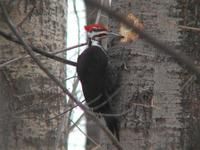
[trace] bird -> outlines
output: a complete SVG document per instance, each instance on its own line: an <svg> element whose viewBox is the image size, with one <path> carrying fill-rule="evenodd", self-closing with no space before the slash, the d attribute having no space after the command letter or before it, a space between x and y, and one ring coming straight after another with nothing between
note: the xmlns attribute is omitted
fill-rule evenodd
<svg viewBox="0 0 200 150"><path fill-rule="evenodd" d="M109 84L111 79L107 73L111 71L108 63L109 59L106 49L102 46L102 40L106 38L110 35L121 37L119 38L123 37L119 34L112 32L108 31L103 24L91 24L84 26L84 27L87 33L88 41L88 45L86 49L78 56L77 65L77 74L81 84L84 97L85 97L86 103L95 113L102 114L114 114L114 112L111 106L110 102L108 102L109 97L111 96L114 91L110 91L108 90L112 89ZM118 118L114 116L115 115L111 116L102 115L104 118L106 125L113 135L119 140L119 122Z"/></svg>

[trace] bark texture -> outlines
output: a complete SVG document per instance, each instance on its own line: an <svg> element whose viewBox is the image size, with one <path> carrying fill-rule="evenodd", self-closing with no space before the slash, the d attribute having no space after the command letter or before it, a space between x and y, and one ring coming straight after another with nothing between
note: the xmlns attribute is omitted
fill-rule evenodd
<svg viewBox="0 0 200 150"><path fill-rule="evenodd" d="M181 77L182 78L181 89L180 89L182 96L182 105L183 111L182 116L183 116L181 120L183 124L183 128L181 133L182 145L182 149L185 150L195 150L200 149L200 145L199 141L200 135L200 97L199 92L200 94L200 89L199 82L196 81L196 77L190 73L185 70L182 70ZM198 67L199 65L200 47L199 38L200 40L199 29L198 31L200 20L200 5L199 1L196 0L192 1L182 0L177 0L178 5L177 6L180 10L179 17L182 19L178 22L181 28L179 39L181 40L180 47L183 51L185 53L189 56L192 57ZM189 29L186 27L192 27L197 29Z"/></svg>
<svg viewBox="0 0 200 150"><path fill-rule="evenodd" d="M162 53L151 45L139 39L138 39L130 43L117 45L114 51L110 51L111 56L113 55L112 60L117 64L120 69L121 66L120 77L120 85L124 86L120 92L118 97L115 101L115 105L118 105L117 110L119 114L129 109L132 111L121 118L121 131L120 142L125 150L152 150L182 150L183 142L181 136L182 136L183 124L181 121L183 108L182 105L182 99L180 89L180 85L182 81L180 77L181 69L170 57ZM137 1L121 0L112 1L112 7L116 12L128 15L130 13L131 13L142 21L145 30L154 37L164 42L169 46L175 47L180 45L178 23L180 19L178 15L180 11L175 0L168 0L164 1L160 0L153 0L147 1L143 0ZM110 23L110 30L119 31L120 23L111 18ZM116 149L107 140L103 140L104 149Z"/></svg>
<svg viewBox="0 0 200 150"><path fill-rule="evenodd" d="M0 112L1 116L0 125L0 149L9 150L48 150L55 149L55 142L58 137L56 136L57 130L60 120L58 119L51 121L47 121L48 118L62 111L64 96L59 89L38 67L33 61L34 60L30 59L22 59L5 67L0 69ZM65 36L66 20L64 20L66 7L65 0L55 1L57 0L42 1L44 0L38 1L17 0L4 3L18 29L26 40L34 45L47 51L52 51L65 48ZM14 58L22 56L26 54L21 46L19 46L0 38L0 62L2 63ZM64 79L64 65L48 59L44 57L40 57L40 59L45 65L57 78ZM10 32L1 16L0 22L1 30ZM63 147L62 141L59 145L60 149Z"/></svg>

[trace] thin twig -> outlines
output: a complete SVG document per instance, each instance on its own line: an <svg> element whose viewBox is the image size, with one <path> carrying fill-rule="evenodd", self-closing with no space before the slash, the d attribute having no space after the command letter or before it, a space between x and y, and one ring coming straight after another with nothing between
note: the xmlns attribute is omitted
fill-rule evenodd
<svg viewBox="0 0 200 150"><path fill-rule="evenodd" d="M101 9L98 9L97 15L96 18L95 23L99 23L100 22L101 14ZM103 5L104 1L105 0L101 0L101 5Z"/></svg>
<svg viewBox="0 0 200 150"><path fill-rule="evenodd" d="M73 46L69 47L62 50L57 50L59 51L52 52L52 54L56 54L60 53L74 49L80 47L87 45L87 42L86 42Z"/></svg>
<svg viewBox="0 0 200 150"><path fill-rule="evenodd" d="M196 31L200 32L200 28L193 27L181 25L178 25L179 28L184 29Z"/></svg>
<svg viewBox="0 0 200 150"><path fill-rule="evenodd" d="M1 69L7 66L8 65L20 60L24 58L27 58L28 55L23 55L25 56L19 56L21 57L14 58L5 62L1 64L0 65L0 69Z"/></svg>
<svg viewBox="0 0 200 150"><path fill-rule="evenodd" d="M93 110L96 110L102 107L103 106L113 100L113 99L125 87L126 84L119 87L118 89L114 91L107 99L107 100L97 106L93 107ZM101 97L98 96L96 99L98 100L98 99L101 98ZM94 103L95 101L91 101L90 103L92 104L92 103ZM98 97L100 97L98 98ZM89 105L89 104L88 104Z"/></svg>
<svg viewBox="0 0 200 150"><path fill-rule="evenodd" d="M62 116L68 112L73 110L75 108L79 106L77 105L74 106L66 110L61 113L58 114L53 117L47 119L47 121L50 121L57 118ZM84 101L81 101L82 104L85 100L82 100Z"/></svg>
<svg viewBox="0 0 200 150"><path fill-rule="evenodd" d="M129 83L131 82L129 81L128 80L127 84L122 85L111 94L106 100L106 101L92 108L92 110L98 109L99 108L112 101L114 96L116 96L124 87L125 86ZM118 117L122 116L128 113L129 112L131 111L129 110L118 114L114 113L115 114L107 114L101 113L102 116L114 117L112 116ZM76 105L71 108L62 112L63 113L57 114L57 115L53 117L48 119L49 120L55 119L56 118L62 116L69 111L70 111L78 106ZM138 103L132 103L133 105L138 106L144 107L147 108L154 108L159 109L159 108L155 106L142 104ZM101 98L102 95L100 94L88 103L86 104L89 106ZM82 103L86 101L84 100L82 101L80 102ZM98 115L100 114L96 113L94 113Z"/></svg>
<svg viewBox="0 0 200 150"><path fill-rule="evenodd" d="M63 90L63 92L67 94L71 100L72 100L94 121L106 134L112 142L117 149L119 150L123 150L123 149L119 142L113 135L110 130L105 127L102 123L95 115L95 114L90 111L80 102L70 93L68 89L66 89L65 85L62 84L55 76L50 73L48 69L46 69L40 61L34 54L31 47L27 44L18 31L17 31L15 26L8 15L8 14L3 5L1 1L0 2L0 6L2 10L2 12L9 27L20 42L23 46L26 51L32 58L35 62L40 68L41 70L45 72L48 77L58 86Z"/></svg>
<svg viewBox="0 0 200 150"><path fill-rule="evenodd" d="M78 40L78 44L80 44L80 21L77 10L76 5L76 0L73 0L73 5L74 11L76 18L77 22L78 36L77 34ZM80 51L80 49L78 49L78 54Z"/></svg>
<svg viewBox="0 0 200 150"><path fill-rule="evenodd" d="M0 69L7 66L8 65L9 65L22 59L30 58L30 56L29 55L25 55L23 56L19 56L21 57L14 58L5 62L1 64L0 65ZM70 48L66 48L62 50L59 50L54 52L50 52L50 54L54 55L67 51L74 49L78 47L81 47L87 45L87 43L82 43L82 44L69 47ZM39 54L35 55L38 56L42 56ZM0 30L0 36L2 32Z"/></svg>
<svg viewBox="0 0 200 150"><path fill-rule="evenodd" d="M74 123L70 118L70 120L73 124L76 128L77 127L78 130L84 135L93 143L97 146L99 146L99 144L94 141L96 140L93 139L85 133L81 130L83 129L80 129L78 125L76 124L78 123Z"/></svg>
<svg viewBox="0 0 200 150"><path fill-rule="evenodd" d="M128 20L123 16L125 15L121 15L116 12L112 11L110 8L103 6L98 2L93 0L85 0L86 4L90 5L94 7L102 9L105 12L110 16L111 16L117 20L123 23L130 28L136 32L140 37L141 38L147 42L151 44L155 47L169 55L181 66L184 67L191 72L197 75L198 81L200 78L200 71L196 66L192 60L187 56L182 53L181 54L177 52L178 51L174 48L166 46L166 44L162 42L157 39L154 38L146 32L138 28L134 25Z"/></svg>
<svg viewBox="0 0 200 150"><path fill-rule="evenodd" d="M57 128L57 132L55 141L54 148L56 150L58 149L61 137L63 132L65 128L65 125L67 118L66 114L67 115L66 113L65 117L62 118L60 123Z"/></svg>
<svg viewBox="0 0 200 150"><path fill-rule="evenodd" d="M45 56L52 59L56 60L65 64L72 65L72 66L76 66L76 63L72 61L68 60L65 59L51 54L52 53L45 52L45 51L31 45L28 45L33 51ZM18 44L23 45L23 43L19 40L9 34L4 33L6 32L0 31L0 35L1 35L5 38L9 40ZM19 58L16 59L19 60Z"/></svg>
<svg viewBox="0 0 200 150"><path fill-rule="evenodd" d="M60 87L63 91L63 92L67 94L71 100L75 102L88 116L89 117L100 127L109 138L118 150L123 150L122 146L120 144L116 138L113 135L109 129L105 127L105 126L95 115L95 114L88 110L81 102L77 101L75 97L70 93L68 89L65 88L65 85L64 85L53 75L41 64L40 60L36 57L32 51L31 47L27 44L21 36L19 32L17 31L15 26L8 15L7 12L4 7L1 1L0 2L0 6L1 8L6 21L10 28L18 39L19 39L20 43L22 43L24 47L24 48L27 52L32 58L35 62L40 68L41 70L45 72L48 77L53 80L55 84Z"/></svg>
<svg viewBox="0 0 200 150"><path fill-rule="evenodd" d="M33 12L36 7L35 4L33 7L24 18L17 26L17 28L21 27L23 23L27 20L27 18L31 16Z"/></svg>
<svg viewBox="0 0 200 150"><path fill-rule="evenodd" d="M27 107L22 110L18 111L15 112L15 115L24 114L32 111L34 108L38 107L38 105L44 104L46 103L44 102L49 103L56 100L56 98L58 98L60 96L64 96L63 92L59 92L61 93L56 93L55 95L51 95L43 100L39 102L33 104ZM44 101L45 100L47 101Z"/></svg>
<svg viewBox="0 0 200 150"><path fill-rule="evenodd" d="M196 80L196 76L192 75L191 75L189 79L181 86L179 91L182 92L185 88L186 87L191 83L193 83L191 82Z"/></svg>
<svg viewBox="0 0 200 150"><path fill-rule="evenodd" d="M77 121L73 123L77 125L78 124L79 124L83 117L85 116L83 112L79 117L79 118L75 120ZM71 125L69 130L73 130L75 127L75 125Z"/></svg>
<svg viewBox="0 0 200 150"><path fill-rule="evenodd" d="M96 114L101 116L110 117L121 117L127 114L132 111L132 108L129 109L121 113L112 113L114 114L101 113L102 114L96 113Z"/></svg>
<svg viewBox="0 0 200 150"><path fill-rule="evenodd" d="M73 77L69 77L64 79L65 81L75 78L77 78L77 76L71 76Z"/></svg>
<svg viewBox="0 0 200 150"><path fill-rule="evenodd" d="M111 114L103 113L100 114L102 116L111 117L120 117L125 115L132 111L132 108L131 108L126 111L119 113L115 113ZM57 118L63 116L63 115L77 107L79 105L76 105L66 110L59 114L54 116L55 117L48 118L47 121L49 121ZM137 103L133 103L133 105L138 106L149 108L154 108L158 109L158 108L154 106L141 104ZM100 115L98 114L100 113L97 113L93 112L97 115ZM81 101L83 102L86 100Z"/></svg>
<svg viewBox="0 0 200 150"><path fill-rule="evenodd" d="M129 109L125 111L120 113L116 113L110 114L102 113L100 114L101 116L112 117L119 117L123 116L127 114L133 110L134 109L130 108ZM137 103L132 103L132 105L136 106L140 106L146 108L154 108L158 109L159 108L154 106L148 105ZM99 113L94 113L98 115L99 115Z"/></svg>

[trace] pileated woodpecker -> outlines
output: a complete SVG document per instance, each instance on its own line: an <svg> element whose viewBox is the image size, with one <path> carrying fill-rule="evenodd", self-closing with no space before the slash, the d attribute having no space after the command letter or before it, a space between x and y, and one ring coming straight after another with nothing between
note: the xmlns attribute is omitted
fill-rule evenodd
<svg viewBox="0 0 200 150"><path fill-rule="evenodd" d="M117 34L112 32L109 32L103 25L99 24L92 24L84 27L87 32L88 38L88 48L85 49L78 58L77 65L77 69L78 77L82 85L82 88L85 99L88 106L93 109L94 112L102 114L112 114L114 113L108 101L109 97L114 91L110 92L108 86L109 86L107 82L109 78L107 77L108 61L108 56L106 50L102 47L101 42L101 40L105 38L109 35L112 35L121 36ZM117 138L119 141L119 122L117 118L113 116L104 116L105 121L107 126L109 129Z"/></svg>

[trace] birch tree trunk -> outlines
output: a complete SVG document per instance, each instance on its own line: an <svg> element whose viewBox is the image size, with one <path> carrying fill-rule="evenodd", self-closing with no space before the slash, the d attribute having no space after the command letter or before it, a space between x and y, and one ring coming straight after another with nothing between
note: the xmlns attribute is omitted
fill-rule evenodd
<svg viewBox="0 0 200 150"><path fill-rule="evenodd" d="M110 51L111 59L120 68L120 85L123 87L114 103L117 105L117 112L120 113L130 109L130 113L121 118L120 142L125 150L186 150L190 149L194 150L199 149L199 100L199 87L195 81L195 77L186 71L181 67L169 56L160 52L151 45L145 42L141 39L135 39L132 43L118 44ZM164 42L169 46L176 47L182 54L182 49L191 56L196 56L196 62L199 63L198 51L199 47L199 34L191 31L185 31L183 25L188 26L197 26L199 23L199 10L200 5L198 1L192 1L168 0L164 1L160 0L152 0L148 1L142 0L133 1L125 0L120 0L116 1L112 1L112 9L119 13L133 16L140 19L145 30L154 37ZM110 30L119 32L121 24L110 18ZM115 149L111 143L103 136L102 141L103 149L110 150Z"/></svg>
<svg viewBox="0 0 200 150"><path fill-rule="evenodd" d="M49 118L59 113L63 110L64 95L60 90L39 68L30 58L23 58L0 69L0 138L0 149L5 150L55 150L55 145L58 145L57 149L63 149L63 138L59 141L59 144L55 143L56 139L58 138L57 133L59 124L61 120L59 119L48 121ZM17 1L5 1L5 7L8 11L10 16L25 39L35 46L41 48L46 51L51 52L61 49L65 47L66 22L65 18L66 12L66 0L55 1L57 0L42 1L15 0ZM1 64L11 59L23 56L26 54L22 47L7 41L4 38L0 37L0 60ZM45 66L58 78L64 82L64 65L41 56L40 59ZM0 20L0 29L7 32L11 32L5 23L1 13Z"/></svg>

